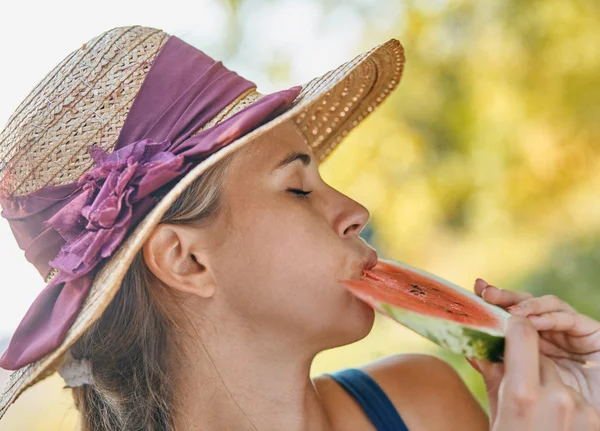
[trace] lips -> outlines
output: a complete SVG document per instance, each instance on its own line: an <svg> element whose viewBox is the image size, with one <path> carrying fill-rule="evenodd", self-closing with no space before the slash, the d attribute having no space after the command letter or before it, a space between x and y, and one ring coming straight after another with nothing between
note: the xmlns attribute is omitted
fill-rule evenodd
<svg viewBox="0 0 600 431"><path fill-rule="evenodd" d="M376 266L378 262L378 258L377 254L374 250L370 253L369 257L363 266L363 270L369 270Z"/></svg>
<svg viewBox="0 0 600 431"><path fill-rule="evenodd" d="M358 265L359 262L356 262L355 270L352 275L349 279L353 279L356 280L360 279L365 275L365 271L371 270L373 268L378 264L378 258L377 254L374 250L370 249L366 260L363 260L361 266Z"/></svg>

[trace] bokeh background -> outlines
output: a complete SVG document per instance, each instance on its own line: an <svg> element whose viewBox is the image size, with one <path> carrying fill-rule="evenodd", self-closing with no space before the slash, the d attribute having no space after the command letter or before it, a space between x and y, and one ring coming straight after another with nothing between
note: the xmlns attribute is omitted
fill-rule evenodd
<svg viewBox="0 0 600 431"><path fill-rule="evenodd" d="M404 44L408 63L400 86L390 98L347 137L320 169L325 180L369 208L373 217L362 234L384 258L404 261L471 289L478 276L499 287L559 295L582 312L600 319L600 83L600 2L587 0L342 0L203 0L137 1L108 0L92 3L58 0L47 2L13 2L3 5L0 21L0 95L0 119L3 123L35 84L66 55L97 34L115 26L137 24L156 27L177 35L256 83L263 94L310 80L393 36ZM322 353L314 363L314 374L362 364L385 355L403 352L424 352L442 357L456 368L484 406L486 401L481 380L464 359L451 354L384 318L378 318L370 336L357 343ZM42 285L36 273L23 259L4 220L0 220L0 352ZM0 430L74 430L77 414L57 374L25 393L0 423ZM0 385L7 375L0 369Z"/></svg>

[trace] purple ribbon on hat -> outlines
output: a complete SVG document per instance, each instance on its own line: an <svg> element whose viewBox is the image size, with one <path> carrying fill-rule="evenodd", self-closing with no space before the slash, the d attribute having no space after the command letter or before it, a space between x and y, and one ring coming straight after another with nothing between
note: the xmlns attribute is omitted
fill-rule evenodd
<svg viewBox="0 0 600 431"><path fill-rule="evenodd" d="M148 198L151 193L179 176L185 166L185 157L165 151L170 141L157 143L148 138L133 143L109 154L104 153L102 149L94 146L91 151L96 167L83 175L78 182L80 189L76 196L47 221L47 225L57 231L66 242L57 255L49 264L60 271L62 280L71 281L89 273L104 259L111 256L122 241L132 224L140 219L151 207L152 200Z"/></svg>
<svg viewBox="0 0 600 431"><path fill-rule="evenodd" d="M61 344L88 294L98 265L111 256L131 230L159 200L155 192L169 187L205 158L285 111L302 90L297 86L267 95L222 122L195 135L191 135L242 94L255 85L175 36L170 36L153 63L131 107L112 153L108 154L98 147L89 148L96 165L76 182L57 186L48 186L27 195L2 198L0 204L20 247L30 261L45 278L53 266L60 271L36 298L21 321L0 361L0 368L15 370L43 357Z"/></svg>

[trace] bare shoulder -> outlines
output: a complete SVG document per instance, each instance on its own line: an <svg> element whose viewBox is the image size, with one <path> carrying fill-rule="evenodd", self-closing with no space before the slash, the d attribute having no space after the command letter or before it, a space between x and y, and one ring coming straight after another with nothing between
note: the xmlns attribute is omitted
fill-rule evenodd
<svg viewBox="0 0 600 431"><path fill-rule="evenodd" d="M401 414L410 429L442 430L450 430L454 429L485 430L489 429L488 418L453 367L444 361L433 356L417 354L403 354L389 356L368 364L362 367L383 389Z"/></svg>
<svg viewBox="0 0 600 431"><path fill-rule="evenodd" d="M385 357L360 367L381 386L403 418L411 431L428 430L489 430L488 418L455 370L447 363L433 356L416 354L399 354ZM355 401L334 381L325 376L319 376L313 381L334 423L354 421L354 429L369 430L373 429ZM356 421L361 424L359 429ZM339 429L345 429L341 425Z"/></svg>

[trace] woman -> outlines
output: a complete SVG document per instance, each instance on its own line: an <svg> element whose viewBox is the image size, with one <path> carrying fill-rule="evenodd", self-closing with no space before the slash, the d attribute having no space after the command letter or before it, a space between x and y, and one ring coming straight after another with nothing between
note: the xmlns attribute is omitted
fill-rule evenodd
<svg viewBox="0 0 600 431"><path fill-rule="evenodd" d="M505 370L478 363L489 385L494 414L490 423L453 369L437 359L420 355L392 356L357 369L309 379L310 364L319 351L359 340L371 330L374 312L344 289L338 280L356 277L376 263L376 253L358 236L370 216L366 208L324 183L317 166L347 132L377 106L398 83L404 62L400 45L393 40L305 85L264 96L254 92L254 85L189 45L156 29L134 26L104 32L67 57L16 110L0 140L5 164L2 207L21 248L49 283L24 317L0 361L1 367L14 370L0 404L0 416L27 387L58 370L72 390L83 430L419 430L452 429L537 430L600 429L593 396L570 389L566 373L538 354L538 335L526 319L514 318L508 330ZM543 300L528 299L527 304L545 305ZM479 291L489 301L491 288ZM544 314L560 320L561 311ZM563 339L571 333L556 326ZM594 336L578 338L594 345Z"/></svg>

